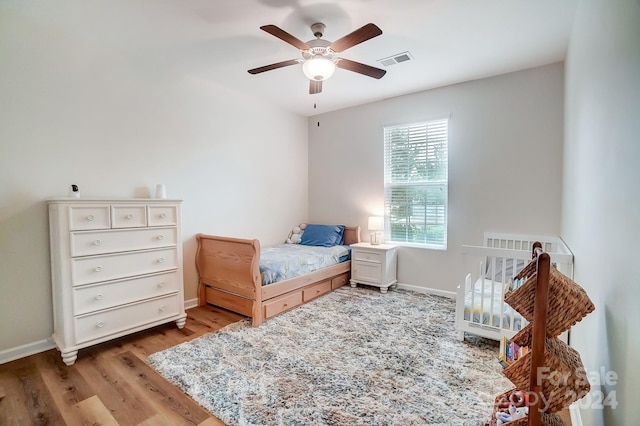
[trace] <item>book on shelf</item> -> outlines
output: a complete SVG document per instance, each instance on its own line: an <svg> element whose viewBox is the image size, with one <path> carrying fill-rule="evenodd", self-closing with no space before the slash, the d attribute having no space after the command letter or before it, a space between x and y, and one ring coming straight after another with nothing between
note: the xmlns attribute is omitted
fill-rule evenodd
<svg viewBox="0 0 640 426"><path fill-rule="evenodd" d="M499 357L498 355L500 364L505 368L512 364L526 354L529 350L529 348L525 346L522 347L517 344L509 339L507 337L503 336L500 341Z"/></svg>

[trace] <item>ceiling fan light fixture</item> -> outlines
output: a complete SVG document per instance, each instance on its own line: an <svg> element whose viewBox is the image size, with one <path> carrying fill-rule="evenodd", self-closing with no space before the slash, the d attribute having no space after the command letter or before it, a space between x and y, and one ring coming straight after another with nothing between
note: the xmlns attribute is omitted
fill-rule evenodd
<svg viewBox="0 0 640 426"><path fill-rule="evenodd" d="M336 68L336 64L331 60L321 56L315 56L303 62L303 72L308 79L315 81L323 81L331 77L334 73Z"/></svg>

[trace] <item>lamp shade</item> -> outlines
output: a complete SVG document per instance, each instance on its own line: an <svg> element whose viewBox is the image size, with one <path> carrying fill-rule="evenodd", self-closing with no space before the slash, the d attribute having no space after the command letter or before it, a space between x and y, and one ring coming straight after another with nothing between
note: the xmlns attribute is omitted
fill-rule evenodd
<svg viewBox="0 0 640 426"><path fill-rule="evenodd" d="M327 79L331 77L335 71L336 66L334 62L321 56L317 55L307 60L303 64L303 72L307 78L311 80L318 81L322 81Z"/></svg>
<svg viewBox="0 0 640 426"><path fill-rule="evenodd" d="M368 219L368 229L374 231L382 231L384 228L384 218L380 216L370 216Z"/></svg>

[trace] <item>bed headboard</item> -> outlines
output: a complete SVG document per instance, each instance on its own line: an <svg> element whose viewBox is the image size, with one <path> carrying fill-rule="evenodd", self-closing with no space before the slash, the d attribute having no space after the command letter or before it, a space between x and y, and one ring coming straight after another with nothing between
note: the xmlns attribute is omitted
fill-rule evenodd
<svg viewBox="0 0 640 426"><path fill-rule="evenodd" d="M344 243L345 245L349 245L361 242L360 235L360 226L356 226L348 227L350 226L345 226L344 235Z"/></svg>

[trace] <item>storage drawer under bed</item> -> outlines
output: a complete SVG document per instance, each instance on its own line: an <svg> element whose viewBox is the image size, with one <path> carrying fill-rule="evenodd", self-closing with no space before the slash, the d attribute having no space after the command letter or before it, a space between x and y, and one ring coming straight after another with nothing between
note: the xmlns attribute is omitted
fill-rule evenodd
<svg viewBox="0 0 640 426"><path fill-rule="evenodd" d="M272 299L267 302L265 302L263 306L264 310L264 315L265 319L272 317L278 314L286 311L303 303L303 291L296 291Z"/></svg>
<svg viewBox="0 0 640 426"><path fill-rule="evenodd" d="M313 285L303 290L303 302L307 302L319 296L330 292L332 287L331 286L331 280L326 280L319 283Z"/></svg>
<svg viewBox="0 0 640 426"><path fill-rule="evenodd" d="M332 278L331 283L331 290L334 290L346 284L349 280L349 273L345 273L343 274L342 274Z"/></svg>

